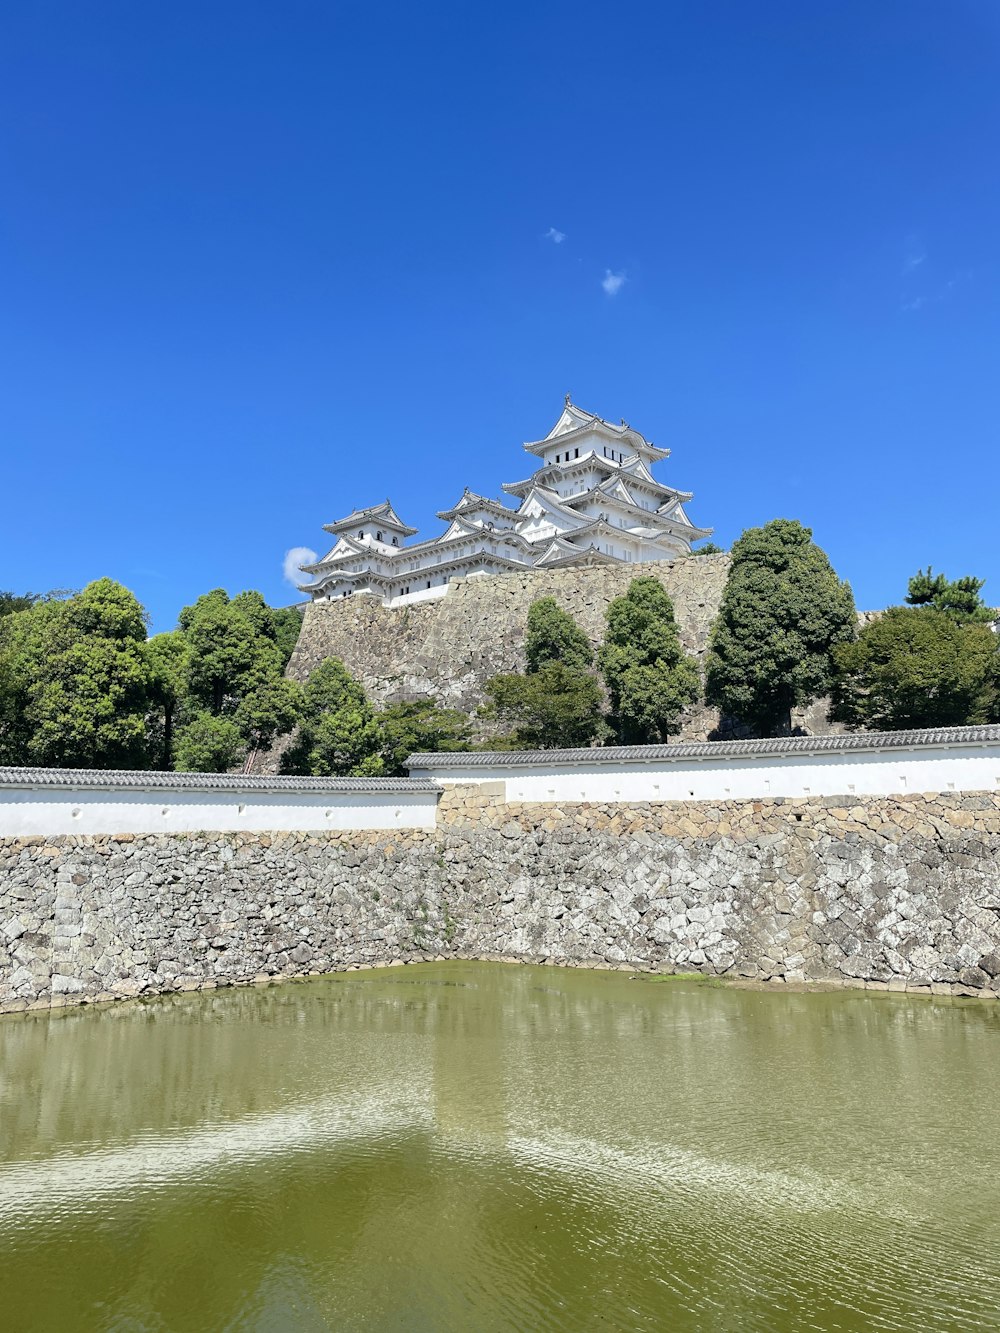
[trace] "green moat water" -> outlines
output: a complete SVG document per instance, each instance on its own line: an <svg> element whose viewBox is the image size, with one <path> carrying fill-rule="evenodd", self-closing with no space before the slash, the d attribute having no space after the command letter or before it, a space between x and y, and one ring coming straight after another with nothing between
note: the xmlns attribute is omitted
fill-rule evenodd
<svg viewBox="0 0 1000 1333"><path fill-rule="evenodd" d="M0 1019L0 1326L6 1329L177 1333L248 1330L740 1330L959 1330L1000 1329L1000 1005L852 993L774 994L572 970L461 963L392 969L269 988L205 993L98 1009Z"/></svg>

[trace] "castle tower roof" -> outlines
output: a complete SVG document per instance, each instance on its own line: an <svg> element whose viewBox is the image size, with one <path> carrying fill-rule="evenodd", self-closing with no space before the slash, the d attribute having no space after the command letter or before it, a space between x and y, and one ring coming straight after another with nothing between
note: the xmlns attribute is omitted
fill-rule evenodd
<svg viewBox="0 0 1000 1333"><path fill-rule="evenodd" d="M383 504L355 510L344 518L323 526L325 531L335 534L351 529L361 521L376 522L382 527L390 529L403 536L415 535L418 530L403 523L396 513L388 498Z"/></svg>
<svg viewBox="0 0 1000 1333"><path fill-rule="evenodd" d="M548 455L555 441L568 447L592 435L612 441L616 450L626 455L637 455L649 461L658 461L669 457L670 450L657 447L623 421L616 425L573 404L567 394L563 411L553 427L543 439L524 443L523 447L526 452L542 456Z"/></svg>

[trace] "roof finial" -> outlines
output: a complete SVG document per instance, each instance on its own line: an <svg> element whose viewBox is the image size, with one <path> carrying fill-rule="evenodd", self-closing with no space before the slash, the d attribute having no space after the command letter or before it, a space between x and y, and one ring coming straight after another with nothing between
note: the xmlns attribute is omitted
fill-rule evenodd
<svg viewBox="0 0 1000 1333"><path fill-rule="evenodd" d="M564 397L565 406L569 406L571 402L571 393L567 392Z"/></svg>

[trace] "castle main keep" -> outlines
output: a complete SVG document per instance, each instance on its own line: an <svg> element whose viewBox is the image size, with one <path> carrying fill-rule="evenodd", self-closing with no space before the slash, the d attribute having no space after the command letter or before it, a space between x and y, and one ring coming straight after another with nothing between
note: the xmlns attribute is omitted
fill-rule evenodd
<svg viewBox="0 0 1000 1333"><path fill-rule="evenodd" d="M336 540L322 560L302 567L312 580L298 586L315 602L330 602L362 593L392 607L443 597L455 579L518 572L673 560L690 552L693 542L710 535L711 529L695 527L684 512L692 494L663 484L653 477L651 467L670 456L622 420L618 426L576 407L567 395L559 419L544 438L523 444L524 450L540 461L528 478L503 485L503 490L518 501L518 507L465 490L455 505L437 514L448 528L438 537L407 545L417 530L403 523L390 501L358 510L324 527Z"/></svg>

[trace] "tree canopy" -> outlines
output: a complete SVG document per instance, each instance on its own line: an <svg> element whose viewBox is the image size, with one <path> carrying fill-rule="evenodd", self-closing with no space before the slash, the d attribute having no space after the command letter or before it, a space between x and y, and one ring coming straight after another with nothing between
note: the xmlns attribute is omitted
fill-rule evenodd
<svg viewBox="0 0 1000 1333"><path fill-rule="evenodd" d="M282 773L328 776L373 776L382 774L385 767L381 751L383 738L376 714L361 685L353 678L339 659L331 657L324 660L312 673L302 691L301 718L297 737L282 758Z"/></svg>
<svg viewBox="0 0 1000 1333"><path fill-rule="evenodd" d="M456 710L439 708L431 698L389 704L377 715L381 733L381 751L385 776L404 776L406 772L405 761L410 754L417 752L453 752L467 750L470 746L471 724L467 715Z"/></svg>
<svg viewBox="0 0 1000 1333"><path fill-rule="evenodd" d="M831 718L854 728L889 730L970 724L992 720L998 716L998 685L1000 681L1000 644L997 637L985 624L957 622L952 615L928 605L893 607L864 628L856 641L839 645L833 650L838 673L833 685Z"/></svg>
<svg viewBox="0 0 1000 1333"><path fill-rule="evenodd" d="M215 589L183 609L179 617L176 649L157 643L167 635L150 640L159 671L156 695L164 735L177 736L177 761L185 765L208 763L212 772L220 754L229 754L232 734L238 735L237 756L226 764L229 768L241 758L249 765L257 751L270 749L277 737L290 732L298 721L302 689L283 674L294 643L290 632L298 623L298 612L270 608L258 591L246 591L230 599L223 589ZM225 719L231 726L215 729L213 734L226 734L226 744L215 749L203 742L210 731L203 718ZM197 724L197 734L189 744L185 739L186 728ZM168 676L173 683L173 693L164 683Z"/></svg>
<svg viewBox="0 0 1000 1333"><path fill-rule="evenodd" d="M549 661L534 672L503 674L494 677L484 686L489 702L481 711L483 716L496 719L508 729L499 741L490 743L490 748L538 749L583 747L589 745L601 732L603 725L601 711L602 699L599 685L592 673L568 667L557 661Z"/></svg>
<svg viewBox="0 0 1000 1333"><path fill-rule="evenodd" d="M934 575L930 565L926 571L921 570L909 580L906 603L912 606L929 607L944 614L957 623L964 624L987 624L993 620L994 613L985 603L980 594L986 580L965 576L951 582L942 573Z"/></svg>
<svg viewBox="0 0 1000 1333"><path fill-rule="evenodd" d="M773 735L789 725L791 711L827 694L833 677L833 648L855 638L857 618L850 586L838 579L826 555L812 540L811 530L794 521L779 519L745 532L732 548L732 560L717 619L711 632L706 662L706 701L725 715L748 724L763 735Z"/></svg>
<svg viewBox="0 0 1000 1333"><path fill-rule="evenodd" d="M625 595L613 600L607 610L607 633L597 658L611 701L612 724L622 744L660 743L679 731L681 713L699 697L699 676L694 660L687 655L681 643L670 598L659 580L648 575L633 580Z"/></svg>
<svg viewBox="0 0 1000 1333"><path fill-rule="evenodd" d="M587 746L604 731L601 690L591 669L594 654L589 642L573 618L558 606L554 598L537 599L528 610L525 646L526 673L499 674L485 684L487 700L480 712L485 719L500 722L506 734L490 742L492 748L549 748Z"/></svg>
<svg viewBox="0 0 1000 1333"><path fill-rule="evenodd" d="M146 713L150 702L152 679L145 653L146 628L143 610L131 592L108 578L94 581L66 601L41 600L2 618L0 636L0 687L4 695L0 711L0 750L6 762L84 768L144 767L146 756Z"/></svg>
<svg viewBox="0 0 1000 1333"><path fill-rule="evenodd" d="M594 654L588 639L571 615L560 607L553 597L544 597L533 602L528 611L525 650L526 669L528 673L535 672L548 663L557 662L572 670L585 670L593 666Z"/></svg>

